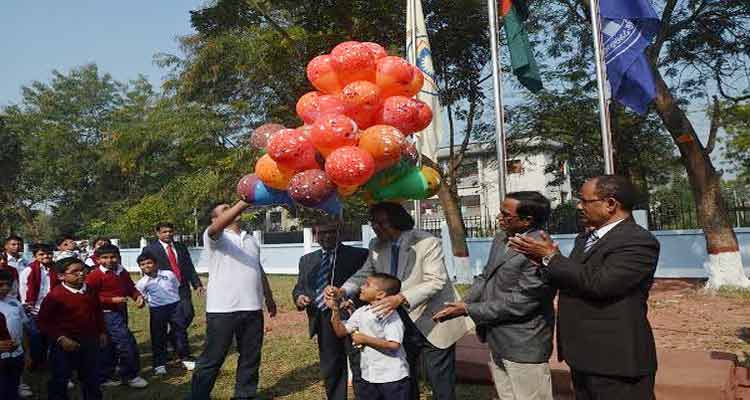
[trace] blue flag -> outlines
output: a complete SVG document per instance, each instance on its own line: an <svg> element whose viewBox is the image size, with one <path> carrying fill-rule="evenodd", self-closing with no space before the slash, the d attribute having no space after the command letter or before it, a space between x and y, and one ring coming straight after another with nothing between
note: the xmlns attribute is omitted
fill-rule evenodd
<svg viewBox="0 0 750 400"><path fill-rule="evenodd" d="M627 107L641 114L646 113L649 103L655 98L656 90L652 70L644 52L658 32L660 25L659 19L649 0L601 0L600 9L605 64L613 98Z"/></svg>

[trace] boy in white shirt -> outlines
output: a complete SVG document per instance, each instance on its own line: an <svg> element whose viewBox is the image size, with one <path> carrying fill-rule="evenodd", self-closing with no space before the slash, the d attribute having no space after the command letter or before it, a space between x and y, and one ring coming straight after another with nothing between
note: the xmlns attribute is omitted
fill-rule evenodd
<svg viewBox="0 0 750 400"><path fill-rule="evenodd" d="M172 271L157 269L157 262L150 254L142 254L136 259L144 275L135 285L136 289L143 295L149 307L150 315L150 330L152 346L154 375L166 375L167 347L166 349L168 332L174 332L176 343L176 351L184 367L188 370L193 370L195 365L190 356L186 326L186 321L178 305L180 300L179 293L180 283Z"/></svg>
<svg viewBox="0 0 750 400"><path fill-rule="evenodd" d="M0 315L5 329L0 329L0 399L14 400L19 398L19 386L22 373L26 364L30 363L29 357L24 350L28 348L28 338L24 333L23 326L29 322L23 307L16 297L10 295L14 282L14 276L7 270L0 270Z"/></svg>
<svg viewBox="0 0 750 400"><path fill-rule="evenodd" d="M350 334L354 345L361 348L362 352L360 361L361 373L363 381L357 397L363 400L409 400L411 393L409 372L406 354L402 345L405 327L396 311L384 318L379 318L370 308L370 304L391 295L400 293L401 283L395 276L383 273L372 273L361 286L359 299L368 304L356 310L348 320L342 322L338 303L328 300L327 305L332 311L331 323L337 336L342 337Z"/></svg>

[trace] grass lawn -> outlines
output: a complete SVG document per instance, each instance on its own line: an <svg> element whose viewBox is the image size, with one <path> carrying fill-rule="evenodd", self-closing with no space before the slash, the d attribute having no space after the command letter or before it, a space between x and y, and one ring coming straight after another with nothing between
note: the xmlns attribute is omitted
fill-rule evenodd
<svg viewBox="0 0 750 400"><path fill-rule="evenodd" d="M319 376L319 368L316 342L308 337L305 317L297 311L292 302L291 292L297 278L293 276L271 276L271 283L280 312L273 322L266 317L267 328L261 364L260 399L302 399L317 400L324 399L323 386ZM176 365L168 366L169 374L158 378L152 376L150 340L148 332L148 313L146 309L140 310L130 307L130 326L139 344L141 357L142 376L151 382L148 388L139 390L122 387L104 389L104 399L182 399L189 390L191 373L184 371ZM228 355L213 391L213 399L229 399L233 394L237 353L233 348ZM197 357L202 349L205 336L205 299L194 295L196 317L189 331L189 337L193 354ZM459 385L457 389L459 400L490 399L493 392L489 387ZM26 374L26 382L31 385L37 399L47 398L46 389L47 373ZM72 393L74 399L80 398L77 386ZM429 395L424 394L422 399L431 399Z"/></svg>

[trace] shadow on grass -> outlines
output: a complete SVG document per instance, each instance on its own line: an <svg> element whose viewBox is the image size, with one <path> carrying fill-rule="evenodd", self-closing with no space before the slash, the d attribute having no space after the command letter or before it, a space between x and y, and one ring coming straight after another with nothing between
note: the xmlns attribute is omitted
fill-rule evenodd
<svg viewBox="0 0 750 400"><path fill-rule="evenodd" d="M272 386L261 390L258 396L262 399L272 399L291 395L297 393L307 391L310 386L320 382L320 362L313 363L301 366L278 377L276 383Z"/></svg>

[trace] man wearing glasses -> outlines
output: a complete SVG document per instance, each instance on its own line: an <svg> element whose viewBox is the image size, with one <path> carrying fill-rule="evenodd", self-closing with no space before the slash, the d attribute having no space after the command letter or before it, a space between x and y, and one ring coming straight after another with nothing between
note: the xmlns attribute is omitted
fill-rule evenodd
<svg viewBox="0 0 750 400"><path fill-rule="evenodd" d="M347 382L348 378L347 357L353 374L354 393L356 398L360 376L359 351L353 348L350 338L339 339L333 330L331 323L331 312L324 302L324 290L328 285L340 286L362 267L369 253L365 249L348 246L341 243L340 228L338 222L320 222L314 229L315 238L321 249L303 256L299 262L298 280L292 292L293 300L298 310L307 312L310 338L317 335L320 361L320 368L324 381L327 399L332 400L345 400L347 396Z"/></svg>
<svg viewBox="0 0 750 400"><path fill-rule="evenodd" d="M634 186L623 176L606 175L589 179L582 185L577 207L588 232L578 236L570 256L566 257L560 254L557 247L545 233L538 239L527 236L509 238L509 246L539 263L539 267L560 291L558 303L558 354L571 368L576 399L653 399L657 363L654 339L647 317L647 302L658 260L659 244L652 234L635 223L631 215L636 196Z"/></svg>
<svg viewBox="0 0 750 400"><path fill-rule="evenodd" d="M449 303L432 318L438 321L444 321L467 314L476 324L476 333L480 340L488 343L491 351L491 360L489 364L499 399L504 400L524 399L531 400L553 400L550 370L548 361L551 355L554 318L553 300L556 290L549 284L535 264L527 257L508 247L507 239L517 234L538 238L550 214L550 201L538 192L526 191L507 194L501 206L499 224L503 231L495 237L486 266L482 274L476 278L464 302Z"/></svg>

